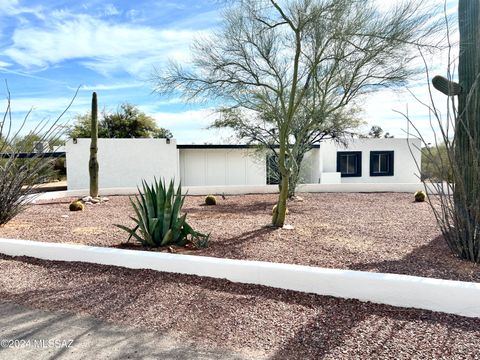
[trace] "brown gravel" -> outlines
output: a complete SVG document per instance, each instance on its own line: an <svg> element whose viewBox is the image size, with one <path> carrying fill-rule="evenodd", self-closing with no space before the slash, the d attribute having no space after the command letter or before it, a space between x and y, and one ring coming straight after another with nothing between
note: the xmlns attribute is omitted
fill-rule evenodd
<svg viewBox="0 0 480 360"><path fill-rule="evenodd" d="M0 279L0 299L5 302L12 302L41 309L66 311L90 316L120 324L132 325L177 337L200 347L224 347L250 354L252 358L293 359L480 359L480 320L426 311L399 308L250 285L236 284L223 280L88 264L44 261L25 257L11 258L0 254L0 269L3 275Z"/></svg>
<svg viewBox="0 0 480 360"><path fill-rule="evenodd" d="M353 193L320 193L316 194L301 194L304 202L290 202L287 222L295 226L294 230L273 229L265 226L270 222L270 214L277 195L259 195L229 196L224 200L217 196L218 206L203 206L203 197L193 196L187 197L184 209L188 214L187 219L198 231L211 232L211 247L194 253L198 255L281 262L336 268L395 273L459 280L480 282L480 268L452 255L436 226L432 211L427 203L414 203L412 194L378 193L373 194ZM112 225L118 223L131 226L132 222L128 217L133 214L128 197L114 196L105 204L88 206L84 212L68 212L68 199L30 206L26 211L0 230L0 237L19 238L45 241L78 243L102 246L116 246L127 240L127 234Z"/></svg>

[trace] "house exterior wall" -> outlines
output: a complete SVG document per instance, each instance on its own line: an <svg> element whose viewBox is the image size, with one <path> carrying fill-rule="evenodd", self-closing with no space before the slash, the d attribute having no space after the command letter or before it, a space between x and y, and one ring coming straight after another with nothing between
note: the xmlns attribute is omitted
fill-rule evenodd
<svg viewBox="0 0 480 360"><path fill-rule="evenodd" d="M154 177L163 178L167 180L179 178L179 171L178 152L175 140L170 140L170 144L167 144L165 139L98 139L99 184L99 188L135 187L141 184L142 179L152 181ZM76 139L77 144L70 140L66 143L66 161L68 190L89 189L89 172L88 168L89 158L90 139Z"/></svg>
<svg viewBox="0 0 480 360"><path fill-rule="evenodd" d="M320 179L320 148L313 148L305 154L304 158L301 165L299 183L310 184L319 183Z"/></svg>
<svg viewBox="0 0 480 360"><path fill-rule="evenodd" d="M197 148L195 149L179 149L180 167L180 177L184 186L203 186L226 185L266 185L266 161L262 157L255 154L250 149L205 149Z"/></svg>
<svg viewBox="0 0 480 360"><path fill-rule="evenodd" d="M351 139L346 147L336 144L332 141L328 141L322 142L320 146L321 162L320 172L325 173L333 173L337 172L337 151L362 151L362 166L361 177L341 177L341 183L420 183L418 175L419 174L415 160L421 165L421 142L417 139L398 139L394 138L384 139ZM394 151L394 172L393 176L370 176L370 151Z"/></svg>
<svg viewBox="0 0 480 360"><path fill-rule="evenodd" d="M181 180L184 187L261 186L266 185L266 157L248 148L208 148L204 147L186 148L177 148L175 140L171 139L168 145L164 139L98 139L99 177L99 188L126 188L139 186L142 179L152 181L154 177ZM415 139L409 140L410 146L406 139L352 139L345 148L331 141L322 142L319 148L314 148L307 153L302 164L300 183L329 185L354 184L419 184L418 171L410 149L419 165L421 160L420 141ZM75 144L71 139L66 144L67 162L67 181L69 190L89 189L88 167L90 139L77 139ZM362 151L362 169L360 177L341 177L337 169L337 151ZM394 176L370 176L370 151L394 151Z"/></svg>

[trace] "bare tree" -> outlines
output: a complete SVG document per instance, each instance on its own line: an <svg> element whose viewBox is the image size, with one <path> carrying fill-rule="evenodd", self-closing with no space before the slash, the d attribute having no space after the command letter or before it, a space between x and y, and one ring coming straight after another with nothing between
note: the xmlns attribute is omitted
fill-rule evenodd
<svg viewBox="0 0 480 360"><path fill-rule="evenodd" d="M196 41L193 46L193 63L187 68L173 62L166 71L156 73L156 91L162 94L183 93L186 98L191 100L200 98L221 101L230 109L246 109L256 112L267 112L273 120L276 140L278 144L278 166L281 177L279 198L272 220L274 226L284 226L290 174L292 170L288 160L294 125L299 118L298 113L301 108L309 121L299 128L304 135L314 126L316 119L326 118L340 109L354 103L357 96L392 84L403 84L413 72L412 67L413 57L409 55L408 46L426 46L426 40L438 30L438 23L431 21L436 14L417 1L404 1L388 10L379 11L372 0L287 0L283 1L265 0L240 0L224 11L224 22L222 28L211 36Z"/></svg>

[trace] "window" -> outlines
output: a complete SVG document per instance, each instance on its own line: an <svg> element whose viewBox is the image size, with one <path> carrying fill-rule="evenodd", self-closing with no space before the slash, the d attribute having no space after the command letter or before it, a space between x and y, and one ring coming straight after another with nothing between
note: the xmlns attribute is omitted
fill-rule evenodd
<svg viewBox="0 0 480 360"><path fill-rule="evenodd" d="M266 177L267 185L270 185L279 184L280 176L278 166L278 157L274 154L267 155Z"/></svg>
<svg viewBox="0 0 480 360"><path fill-rule="evenodd" d="M362 152L337 152L337 172L340 172L342 177L361 177L361 160Z"/></svg>
<svg viewBox="0 0 480 360"><path fill-rule="evenodd" d="M370 151L370 176L394 176L394 151Z"/></svg>

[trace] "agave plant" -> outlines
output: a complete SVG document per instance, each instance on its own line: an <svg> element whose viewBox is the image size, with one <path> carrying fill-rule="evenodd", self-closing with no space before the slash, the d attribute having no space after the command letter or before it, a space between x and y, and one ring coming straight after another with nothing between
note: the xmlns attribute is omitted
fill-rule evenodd
<svg viewBox="0 0 480 360"><path fill-rule="evenodd" d="M183 246L189 243L197 247L207 247L209 236L195 231L186 221L187 214L181 215L181 211L185 198L181 193L181 185L179 185L175 193L173 181L170 181L168 189L164 181L158 181L155 179L153 184L149 185L144 179L142 182L142 192L139 188L139 194L130 200L137 217L130 217L137 224L132 228L121 225L114 225L126 231L130 234L129 239L134 238L145 246L156 247L170 245L176 245Z"/></svg>

